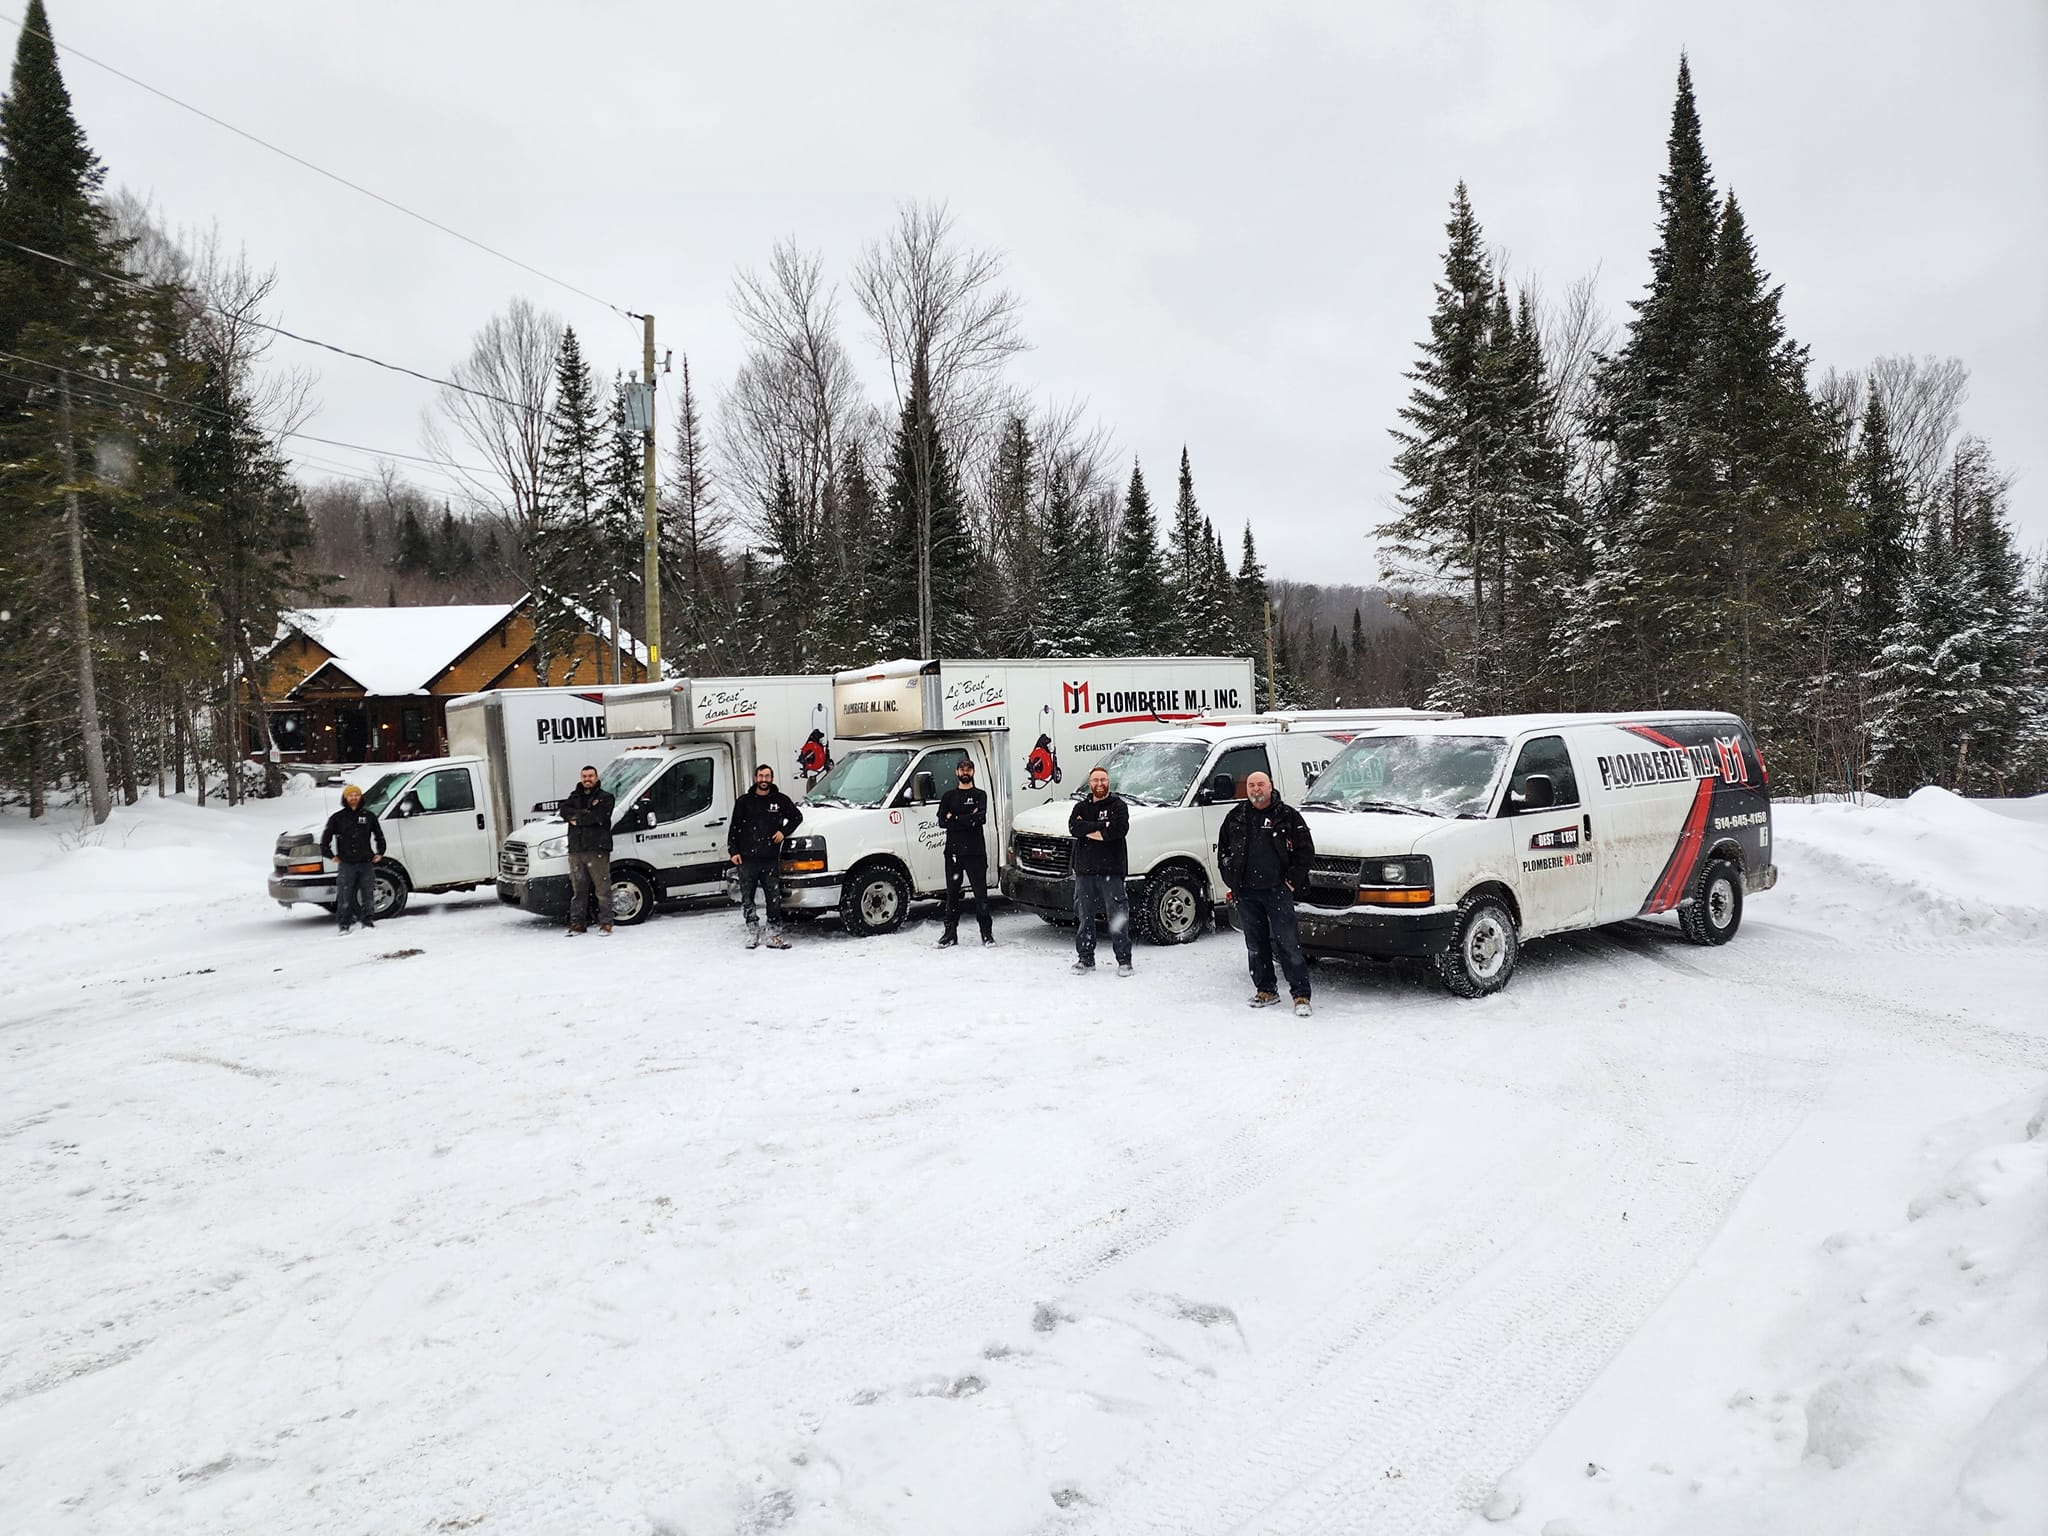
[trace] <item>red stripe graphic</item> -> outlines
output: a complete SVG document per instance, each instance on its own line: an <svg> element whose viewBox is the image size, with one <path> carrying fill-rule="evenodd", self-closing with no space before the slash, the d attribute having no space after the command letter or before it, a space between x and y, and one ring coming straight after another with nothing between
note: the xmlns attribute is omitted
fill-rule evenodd
<svg viewBox="0 0 2048 1536"><path fill-rule="evenodd" d="M959 718L964 718L969 715L988 709L998 709L1004 707L1005 701L999 700L968 708L959 712Z"/></svg>
<svg viewBox="0 0 2048 1536"><path fill-rule="evenodd" d="M1084 730L1114 724L1156 721L1167 723L1199 720L1201 715L1194 713L1177 713L1166 712L1135 714L1113 717L1106 717L1095 720L1082 722L1079 728Z"/></svg>
<svg viewBox="0 0 2048 1536"><path fill-rule="evenodd" d="M738 720L755 718L755 711L747 711L705 720L704 724L711 725Z"/></svg>
<svg viewBox="0 0 2048 1536"><path fill-rule="evenodd" d="M1704 838L1714 789L1714 780L1702 780L1697 782L1695 798L1673 853L1643 908L1643 913L1656 913L1672 910L1681 898L1697 863Z"/></svg>

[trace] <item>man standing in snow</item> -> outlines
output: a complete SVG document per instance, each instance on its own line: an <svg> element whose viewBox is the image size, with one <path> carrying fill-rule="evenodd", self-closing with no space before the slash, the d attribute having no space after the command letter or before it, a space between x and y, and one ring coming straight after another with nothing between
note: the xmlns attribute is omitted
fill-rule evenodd
<svg viewBox="0 0 2048 1536"><path fill-rule="evenodd" d="M1268 774L1254 770L1245 779L1246 798L1233 807L1224 820L1218 840L1218 866L1242 922L1255 993L1249 1004L1258 1009L1277 1003L1274 949L1291 989L1296 1015L1307 1017L1311 1013L1309 973L1299 940L1295 892L1306 884L1313 855L1312 835L1300 813L1280 800Z"/></svg>
<svg viewBox="0 0 2048 1536"><path fill-rule="evenodd" d="M375 867L387 845L377 815L362 805L362 789L350 783L342 791L343 804L326 822L321 841L322 856L337 863L337 915L340 934L349 934L359 917L364 929L375 927Z"/></svg>
<svg viewBox="0 0 2048 1536"><path fill-rule="evenodd" d="M1106 919L1120 977L1133 972L1128 899L1126 886L1129 815L1127 803L1111 792L1108 772L1099 765L1088 774L1088 796L1076 803L1068 821L1073 843L1071 862L1077 923L1075 973L1084 974L1093 971L1096 943L1095 920L1098 912Z"/></svg>
<svg viewBox="0 0 2048 1536"><path fill-rule="evenodd" d="M790 948L781 933L782 913L779 873L781 845L802 821L802 811L775 785L773 767L763 763L755 769L753 788L735 806L728 834L728 852L738 872L738 883L750 950L762 942L755 906L756 892L762 895L767 911L767 948L776 949Z"/></svg>
<svg viewBox="0 0 2048 1536"><path fill-rule="evenodd" d="M974 893L975 913L984 947L994 945L987 891L987 854L985 836L989 796L975 786L974 763L963 755L956 769L956 786L941 798L936 818L946 834L943 855L946 889L943 912L944 929L937 947L949 947L957 944L957 926L964 884L971 884Z"/></svg>
<svg viewBox="0 0 2048 1536"><path fill-rule="evenodd" d="M609 868L615 800L600 784L598 770L587 764L580 770L578 786L561 802L560 813L568 828L567 839L571 900L567 933L572 936L584 933L593 914L597 918L600 934L609 935L613 931L612 890Z"/></svg>

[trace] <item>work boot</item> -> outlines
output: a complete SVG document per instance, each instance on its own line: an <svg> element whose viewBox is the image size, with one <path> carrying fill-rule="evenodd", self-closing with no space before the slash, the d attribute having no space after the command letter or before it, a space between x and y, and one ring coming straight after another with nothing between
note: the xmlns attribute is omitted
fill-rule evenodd
<svg viewBox="0 0 2048 1536"><path fill-rule="evenodd" d="M584 925L571 924L566 930L566 936L576 936L585 934L587 930Z"/></svg>
<svg viewBox="0 0 2048 1536"><path fill-rule="evenodd" d="M935 947L943 948L957 945L957 935L951 932L944 932L938 940Z"/></svg>
<svg viewBox="0 0 2048 1536"><path fill-rule="evenodd" d="M1297 996L1293 1000L1294 1014L1299 1017L1310 1017L1312 1012L1310 998Z"/></svg>
<svg viewBox="0 0 2048 1536"><path fill-rule="evenodd" d="M1095 967L1092 961L1077 959L1070 968L1072 973L1083 975L1092 973Z"/></svg>
<svg viewBox="0 0 2048 1536"><path fill-rule="evenodd" d="M766 946L772 950L787 950L792 947L787 940L779 933L773 933L765 940Z"/></svg>
<svg viewBox="0 0 2048 1536"><path fill-rule="evenodd" d="M981 936L981 944L985 947L994 947L996 943L992 933L984 932Z"/></svg>
<svg viewBox="0 0 2048 1536"><path fill-rule="evenodd" d="M613 924L609 922L601 923L598 932L603 936L610 936L613 932Z"/></svg>
<svg viewBox="0 0 2048 1536"><path fill-rule="evenodd" d="M747 929L748 935L745 947L749 950L757 949L762 941L761 931L757 926L749 924Z"/></svg>
<svg viewBox="0 0 2048 1536"><path fill-rule="evenodd" d="M1268 1008L1277 1004L1280 1000L1278 994L1271 991L1261 990L1256 992L1249 1001L1249 1006L1256 1009Z"/></svg>
<svg viewBox="0 0 2048 1536"><path fill-rule="evenodd" d="M1117 972L1118 977L1128 977L1134 974L1134 967L1129 961L1118 963Z"/></svg>

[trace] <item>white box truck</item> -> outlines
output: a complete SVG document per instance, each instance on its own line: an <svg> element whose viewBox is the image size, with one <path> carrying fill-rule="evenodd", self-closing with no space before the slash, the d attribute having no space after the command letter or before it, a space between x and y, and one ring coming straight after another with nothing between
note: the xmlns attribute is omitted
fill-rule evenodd
<svg viewBox="0 0 2048 1536"><path fill-rule="evenodd" d="M1320 777L1303 805L1316 843L1308 890L1298 909L1303 948L1313 955L1428 958L1453 994L1475 998L1507 985L1525 939L1669 911L1687 938L1704 945L1724 944L1739 929L1746 895L1773 887L1770 781L1748 725L1734 714L1688 712L1471 718L1389 728L1351 743Z"/></svg>
<svg viewBox="0 0 2048 1536"><path fill-rule="evenodd" d="M611 738L643 740L601 766L600 782L615 800L611 864L613 921L622 925L643 922L659 905L723 897L726 830L736 795L745 791L756 763L767 763L795 791L802 782L798 756L815 731L821 746L828 742L832 679L822 676L703 679L632 685L607 690L606 711ZM500 901L538 915L560 917L567 913L570 896L566 826L556 817L522 826L498 850L496 877Z"/></svg>
<svg viewBox="0 0 2048 1536"><path fill-rule="evenodd" d="M1446 718L1439 712L1392 709L1288 711L1200 719L1172 729L1151 731L1128 738L1102 759L1114 790L1130 804L1127 887L1136 928L1157 945L1189 943L1203 933L1222 894L1216 844L1223 820L1254 771L1267 773L1282 800L1298 806L1321 771L1355 737L1405 722ZM1073 886L1067 798L1019 813L1001 871L1001 890L1010 900L1056 923L1073 921Z"/></svg>
<svg viewBox="0 0 2048 1536"><path fill-rule="evenodd" d="M380 817L388 848L377 869L374 895L377 918L399 914L414 893L466 891L494 880L500 842L523 821L552 814L584 762L605 761L617 751L606 716L604 689L501 689L457 697L447 707L448 756L392 765L369 765L360 772L365 804ZM276 842L268 893L283 906L309 902L331 910L335 902L335 868L319 854L323 822L284 833Z"/></svg>
<svg viewBox="0 0 2048 1536"><path fill-rule="evenodd" d="M1014 815L1055 798L1063 799L1116 744L1140 732L1222 711L1242 711L1252 700L1253 676L1249 659L1193 658L902 660L840 673L832 681L832 722L838 762L810 789L802 826L784 846L783 905L795 912L838 912L850 933L885 933L900 927L913 901L943 895L942 831L936 820L937 802L963 757L972 760L992 806L987 831L991 869L999 869Z"/></svg>

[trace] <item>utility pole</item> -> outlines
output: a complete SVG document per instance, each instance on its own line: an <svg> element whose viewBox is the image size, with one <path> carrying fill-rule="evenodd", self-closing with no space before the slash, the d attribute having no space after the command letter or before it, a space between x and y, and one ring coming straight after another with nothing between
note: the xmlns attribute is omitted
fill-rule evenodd
<svg viewBox="0 0 2048 1536"><path fill-rule="evenodd" d="M659 656L661 615L659 530L657 506L657 463L655 395L655 318L651 313L643 315L643 375L646 393L646 421L643 453L645 642L648 659L647 681L657 681L661 677Z"/></svg>

